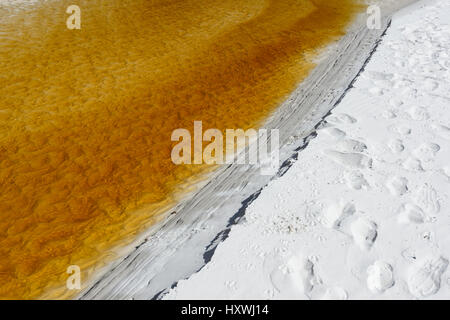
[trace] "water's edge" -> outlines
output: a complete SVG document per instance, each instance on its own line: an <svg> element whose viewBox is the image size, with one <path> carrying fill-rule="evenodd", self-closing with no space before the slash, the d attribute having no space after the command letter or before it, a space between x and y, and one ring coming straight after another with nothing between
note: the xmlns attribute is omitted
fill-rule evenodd
<svg viewBox="0 0 450 320"><path fill-rule="evenodd" d="M231 165L220 168L203 187L190 198L177 205L163 222L153 227L129 249L129 254L110 265L96 276L78 298L83 299L158 299L181 279L185 279L200 269L211 259L218 244L226 238L232 225L236 224L244 215L247 207L270 181L282 175L289 169L291 161L297 158L300 151L305 148L324 118L341 100L359 74L364 68L390 24L391 16L398 8L385 9L382 21L382 28L378 30L369 30L366 26L366 16L362 15L353 23L348 32L337 44L332 46L327 57L321 61L308 77L275 112L267 121L263 128L280 130L281 161L282 165L276 176L261 176L258 168L253 166Z"/></svg>

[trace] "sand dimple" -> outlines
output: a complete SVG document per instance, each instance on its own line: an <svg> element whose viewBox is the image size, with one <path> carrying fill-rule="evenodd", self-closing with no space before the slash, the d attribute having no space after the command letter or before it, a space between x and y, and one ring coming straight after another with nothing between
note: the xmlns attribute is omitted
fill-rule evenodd
<svg viewBox="0 0 450 320"><path fill-rule="evenodd" d="M394 279L392 266L385 262L381 261L377 261L367 269L368 276L367 279L367 285L370 290L375 293L381 293L385 291L394 285Z"/></svg>
<svg viewBox="0 0 450 320"><path fill-rule="evenodd" d="M394 196L400 196L406 193L408 190L407 184L408 182L406 178L396 176L391 178L387 181L386 185L390 193Z"/></svg>
<svg viewBox="0 0 450 320"><path fill-rule="evenodd" d="M324 150L323 153L339 164L349 168L363 169L372 168L372 159L364 154L356 153L347 153L341 152L334 150Z"/></svg>
<svg viewBox="0 0 450 320"><path fill-rule="evenodd" d="M448 260L442 257L432 257L434 258L425 259L417 264L418 265L413 266L408 280L408 284L410 292L417 298L421 298L430 296L434 294L440 289L441 285L441 277L447 268L448 264Z"/></svg>
<svg viewBox="0 0 450 320"><path fill-rule="evenodd" d="M352 223L351 227L351 231L354 240L357 245L363 250L367 250L371 249L378 235L377 229L378 229L377 225L373 222L363 217L361 217Z"/></svg>

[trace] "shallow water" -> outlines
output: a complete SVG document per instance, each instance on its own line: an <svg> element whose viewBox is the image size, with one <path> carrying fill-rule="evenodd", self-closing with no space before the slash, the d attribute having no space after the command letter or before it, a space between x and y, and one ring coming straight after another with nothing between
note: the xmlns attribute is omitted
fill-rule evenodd
<svg viewBox="0 0 450 320"><path fill-rule="evenodd" d="M65 285L68 265L79 265L85 273L101 262L112 259L111 249L157 221L156 210L174 203L185 190L177 186L204 170L204 166L175 166L171 161L171 132L178 128L192 129L194 120L202 120L204 128L256 128L314 67L308 58L329 42L342 35L350 20L361 7L353 0L84 0L76 1L81 9L81 30L67 30L65 9L74 2L61 0L20 8L0 7L0 298L34 298L44 296L65 297L75 293L54 289Z"/></svg>

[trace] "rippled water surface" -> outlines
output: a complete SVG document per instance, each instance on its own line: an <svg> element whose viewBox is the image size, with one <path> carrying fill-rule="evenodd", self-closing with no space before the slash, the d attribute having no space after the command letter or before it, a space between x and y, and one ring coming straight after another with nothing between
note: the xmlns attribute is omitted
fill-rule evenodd
<svg viewBox="0 0 450 320"><path fill-rule="evenodd" d="M353 16L360 8L353 0L72 0L55 0L24 6L0 6L0 298L67 297L74 293L64 289L68 265L80 265L85 279L92 268L112 259L111 248L128 240L157 220L156 210L176 203L175 195L184 191L177 186L202 170L200 166L175 166L170 159L172 130L179 128L192 129L194 120L203 120L203 128L247 128L258 125L304 78L313 66L306 58L342 34ZM76 3L81 9L81 30L67 30L65 8Z"/></svg>

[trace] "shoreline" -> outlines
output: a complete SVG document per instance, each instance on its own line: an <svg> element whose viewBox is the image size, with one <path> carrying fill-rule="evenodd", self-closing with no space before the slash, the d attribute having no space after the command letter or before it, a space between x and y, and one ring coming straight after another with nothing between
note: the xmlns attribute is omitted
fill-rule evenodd
<svg viewBox="0 0 450 320"><path fill-rule="evenodd" d="M285 174L269 184L245 211L245 218L232 227L225 241L221 242L207 267L180 282L162 299L291 300L435 300L448 299L450 291L448 262L450 257L449 226L450 197L448 193L450 178L449 156L450 118L448 113L450 85L448 53L450 4L443 0L421 1L394 14L390 26L372 57L337 107L322 122L313 138Z"/></svg>
<svg viewBox="0 0 450 320"><path fill-rule="evenodd" d="M245 208L273 178L258 176L258 168L231 165L218 170L191 199L187 199L178 204L174 209L177 214L168 216L162 223L152 227L129 246L123 252L132 250L129 254L104 268L77 298L83 299L141 299L160 298L164 292L179 280L185 278L202 268L214 252L215 247L221 242L232 224L236 222ZM390 17L396 10L392 6L389 13L383 16L383 30L368 30L365 26L365 13L356 19L345 36L335 44L324 50L327 54L287 100L268 119L264 127L269 129L280 128L280 138L282 166L277 177L283 174L288 168L289 159L297 154L307 143L307 138L315 133L317 124L337 105L372 53L382 34L389 25ZM336 56L332 55L331 51L337 51ZM181 263L185 264L182 268L178 267ZM188 255L190 261L185 261Z"/></svg>
<svg viewBox="0 0 450 320"><path fill-rule="evenodd" d="M2 20L6 36L2 52L4 68L2 103L2 154L3 164L2 207L4 211L1 268L3 285L0 296L21 298L65 298L77 292L64 292L68 265L78 265L87 284L94 263L100 267L120 255L117 245L126 245L154 222L154 203L166 205L175 188L201 168L194 166L176 166L170 158L171 135L176 128L187 128L199 118L208 126L222 129L253 127L274 110L309 72L314 64L303 59L305 52L314 52L344 34L355 13L363 8L353 0L335 1L315 0L315 11L311 1L286 0L206 1L166 1L81 1L83 31L75 31L64 24L68 0L38 2L32 6L1 6Z"/></svg>

